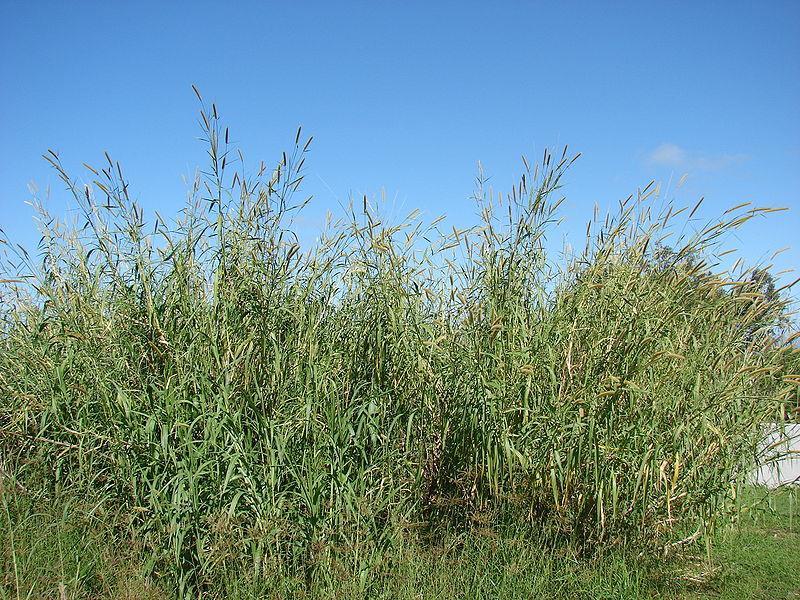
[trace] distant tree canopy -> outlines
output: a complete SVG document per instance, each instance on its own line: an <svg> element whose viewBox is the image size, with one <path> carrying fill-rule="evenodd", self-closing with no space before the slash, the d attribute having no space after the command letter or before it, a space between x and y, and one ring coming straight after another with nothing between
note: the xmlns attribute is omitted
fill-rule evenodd
<svg viewBox="0 0 800 600"><path fill-rule="evenodd" d="M789 320L787 303L781 302L779 289L773 274L767 268L757 267L747 272L738 285L733 285L726 291L719 291L727 294L739 304L740 314L755 310L757 317L742 334L744 339L751 342L759 332L773 338L777 341L788 336L791 325ZM652 254L651 261L652 268L661 273L673 271L677 274L686 275L689 280L699 284L714 278L714 274L705 259L696 251L678 251L666 245L658 245Z"/></svg>
<svg viewBox="0 0 800 600"><path fill-rule="evenodd" d="M658 244L652 254L652 264L655 269L660 272L664 272L672 270L686 274L691 274L694 278L699 279L703 277L710 277L712 274L705 261L701 255L694 249L678 251L671 247L666 245Z"/></svg>

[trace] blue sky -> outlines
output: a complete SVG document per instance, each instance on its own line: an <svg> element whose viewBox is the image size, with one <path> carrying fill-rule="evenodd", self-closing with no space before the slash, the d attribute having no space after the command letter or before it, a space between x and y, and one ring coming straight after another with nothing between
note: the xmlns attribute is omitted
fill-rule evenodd
<svg viewBox="0 0 800 600"><path fill-rule="evenodd" d="M15 239L31 245L36 240L27 183L53 187L49 205L54 214L64 214L66 195L39 155L55 148L76 176L81 162L99 164L105 149L125 166L135 196L146 209L175 215L185 197L183 178L203 162L192 82L217 105L249 162L274 161L291 142L298 124L315 137L305 188L316 199L300 226L312 238L328 208L335 213L351 197L386 195L388 207L399 213L421 208L432 217L445 213L459 226L473 222L474 209L469 200L479 159L496 188L507 189L521 169L520 155L538 157L544 147L568 146L584 154L567 177L564 232L581 234L596 202L604 209L654 179L666 183L688 173L686 184L669 195L688 205L705 195L704 219L740 202L789 207L791 211L751 224L729 243L755 263L783 246L794 246L775 261L779 269L800 265L800 2L603 3L541 2L288 2L276 3L20 2L0 0L0 225Z"/></svg>

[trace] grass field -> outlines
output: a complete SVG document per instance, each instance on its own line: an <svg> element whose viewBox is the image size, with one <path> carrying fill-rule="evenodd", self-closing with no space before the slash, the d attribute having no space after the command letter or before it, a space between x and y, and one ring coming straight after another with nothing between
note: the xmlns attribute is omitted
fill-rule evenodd
<svg viewBox="0 0 800 600"><path fill-rule="evenodd" d="M401 599L512 598L564 599L581 598L764 599L800 598L800 511L797 504L800 494L785 490L766 497L763 491L750 490L745 501L758 507L742 515L738 525L728 527L711 538L710 559L701 544L666 563L625 556L619 552L588 561L560 554L527 540L504 540L478 536L446 542L426 549L409 549L379 577L363 581L344 578L318 582L310 588L300 579L264 580L254 583L250 577L229 573L213 583L213 592L224 598L397 598ZM173 596L145 578L136 541L115 534L104 516L75 501L36 504L23 493L6 491L3 495L3 512L0 533L3 578L0 584L0 598L98 598L159 599Z"/></svg>

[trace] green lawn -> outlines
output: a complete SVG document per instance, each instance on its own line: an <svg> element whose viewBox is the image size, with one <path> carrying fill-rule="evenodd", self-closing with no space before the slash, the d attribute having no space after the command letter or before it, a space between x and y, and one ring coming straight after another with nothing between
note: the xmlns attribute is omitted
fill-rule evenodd
<svg viewBox="0 0 800 600"><path fill-rule="evenodd" d="M770 497L770 505L744 514L738 527L719 533L712 542L710 563L703 550L667 565L614 555L588 562L542 550L527 540L501 540L477 536L461 544L443 545L431 551L408 550L392 565L379 566L364 577L319 577L308 593L305 581L300 577L254 582L234 573L225 581L213 582L213 596L224 598L351 598L355 597L416 599L487 598L731 598L800 598L800 534L797 505L798 494L785 491ZM131 540L121 539L110 524L119 520L75 501L32 502L26 492L3 493L0 545L2 564L0 598L165 598L170 596L142 575L142 557ZM752 492L747 501L758 498Z"/></svg>
<svg viewBox="0 0 800 600"><path fill-rule="evenodd" d="M770 499L768 509L757 513L749 518L745 517L739 527L719 534L712 548L713 566L720 571L708 583L684 591L683 598L721 598L728 599L750 598L767 599L800 598L800 526L797 503L800 493L782 492Z"/></svg>

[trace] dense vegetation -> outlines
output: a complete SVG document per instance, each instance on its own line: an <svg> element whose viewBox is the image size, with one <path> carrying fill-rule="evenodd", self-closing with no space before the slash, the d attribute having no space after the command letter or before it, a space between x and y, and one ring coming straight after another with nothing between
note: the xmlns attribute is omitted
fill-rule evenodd
<svg viewBox="0 0 800 600"><path fill-rule="evenodd" d="M498 538L474 532L431 548L407 547L396 555L391 572L372 578L366 587L358 577L340 577L308 588L300 573L288 579L253 578L241 573L225 572L213 581L206 595L232 600L306 598L413 600L497 599L542 600L640 600L656 598L674 600L725 600L793 598L800 590L796 575L800 569L797 491L790 488L764 495L763 490L745 489L739 501L742 508L753 507L734 526L722 528L710 537L710 551L683 553L679 560L645 559L616 550L588 559L575 560L575 556L525 538ZM70 495L49 503L33 494L7 493L0 504L0 551L7 560L5 576L0 581L0 599L43 598L137 600L170 598L170 581L147 579L141 569L141 548L128 536L110 531L108 518Z"/></svg>
<svg viewBox="0 0 800 600"><path fill-rule="evenodd" d="M652 556L668 554L701 538L731 514L731 501L761 455L765 426L783 421L797 406L797 350L793 350L785 290L776 289L768 269L718 268L726 233L770 209L739 206L701 227L694 227L695 210L677 210L650 186L589 226L584 250L565 259L548 252L547 233L557 224L562 176L574 157L546 153L507 196L496 196L479 177L476 195L482 222L470 229L448 231L442 220L426 223L415 214L398 223L386 223L366 199L327 227L315 248L300 248L292 226L309 141L298 136L275 168L244 172L213 105L200 113L211 161L194 183L187 207L173 223L157 215L147 221L117 163L89 169L91 183L82 184L67 174L55 152L46 155L71 193L80 217L73 225L57 221L36 201L43 235L35 257L3 238L2 335L0 342L0 449L5 483L83 498L138 542L149 572L182 595L210 589L227 572L272 582L300 577L306 586L346 579L368 590L411 549L471 535L541 541L587 557L617 546Z"/></svg>

